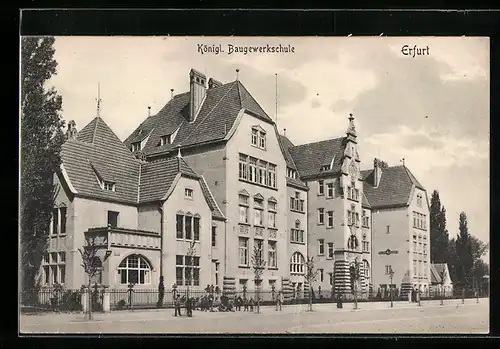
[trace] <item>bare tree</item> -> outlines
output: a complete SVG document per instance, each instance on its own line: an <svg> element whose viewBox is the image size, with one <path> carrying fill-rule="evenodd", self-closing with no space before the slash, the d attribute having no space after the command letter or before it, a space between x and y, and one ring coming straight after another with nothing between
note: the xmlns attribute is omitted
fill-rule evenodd
<svg viewBox="0 0 500 349"><path fill-rule="evenodd" d="M256 292L257 304L256 308L258 314L260 311L260 289L262 280L262 276L267 262L263 259L262 255L263 251L262 247L262 243L258 243L257 245L254 245L253 254L251 259L253 272L254 272L254 280L256 288Z"/></svg>
<svg viewBox="0 0 500 349"><path fill-rule="evenodd" d="M351 264L350 269L349 268L350 272L351 281L352 291L354 295L354 305L355 305L354 309L358 309L357 302L357 288L359 281L361 278L360 267L360 263L357 257Z"/></svg>
<svg viewBox="0 0 500 349"><path fill-rule="evenodd" d="M194 256L196 252L195 245L195 241L193 240L190 244L187 254L188 259L189 263L189 270L187 280L187 296L189 299L189 287L194 279Z"/></svg>
<svg viewBox="0 0 500 349"><path fill-rule="evenodd" d="M312 311L312 283L316 280L319 270L314 270L314 261L313 257L308 257L306 263L306 271L305 278L310 288L308 293L309 303L309 311Z"/></svg>
<svg viewBox="0 0 500 349"><path fill-rule="evenodd" d="M92 318L92 308L91 285L92 279L102 271L102 264L110 255L106 253L102 262L97 253L101 247L97 242L98 236L86 236L86 244L82 249L78 249L81 255L82 259L82 263L81 265L88 277L88 310L87 315L89 320L93 319Z"/></svg>

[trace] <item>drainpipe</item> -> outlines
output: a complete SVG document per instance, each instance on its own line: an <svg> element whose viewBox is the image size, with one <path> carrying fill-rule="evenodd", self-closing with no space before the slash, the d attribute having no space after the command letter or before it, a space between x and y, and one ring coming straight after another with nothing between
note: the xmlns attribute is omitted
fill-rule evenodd
<svg viewBox="0 0 500 349"><path fill-rule="evenodd" d="M163 277L163 245L164 225L164 212L162 204L162 202L160 202L158 209L160 213L161 220L160 223L160 277Z"/></svg>

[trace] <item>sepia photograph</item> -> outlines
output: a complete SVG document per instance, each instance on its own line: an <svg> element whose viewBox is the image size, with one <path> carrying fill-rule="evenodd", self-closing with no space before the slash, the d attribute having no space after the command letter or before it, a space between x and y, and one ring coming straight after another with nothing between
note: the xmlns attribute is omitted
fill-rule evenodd
<svg viewBox="0 0 500 349"><path fill-rule="evenodd" d="M19 329L20 334L311 334L489 334L490 152L490 40L486 37L381 37L373 37L20 36Z"/></svg>

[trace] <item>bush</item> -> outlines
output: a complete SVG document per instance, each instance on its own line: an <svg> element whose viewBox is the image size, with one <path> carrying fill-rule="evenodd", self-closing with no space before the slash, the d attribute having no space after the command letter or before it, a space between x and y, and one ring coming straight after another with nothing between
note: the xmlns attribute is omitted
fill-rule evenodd
<svg viewBox="0 0 500 349"><path fill-rule="evenodd" d="M123 300L120 300L117 304L117 309L120 310L124 309L126 307L126 303L125 300L121 299Z"/></svg>
<svg viewBox="0 0 500 349"><path fill-rule="evenodd" d="M63 293L62 297L62 301L59 306L59 309L63 311L81 311L82 309L81 298L81 293L69 290L68 290Z"/></svg>

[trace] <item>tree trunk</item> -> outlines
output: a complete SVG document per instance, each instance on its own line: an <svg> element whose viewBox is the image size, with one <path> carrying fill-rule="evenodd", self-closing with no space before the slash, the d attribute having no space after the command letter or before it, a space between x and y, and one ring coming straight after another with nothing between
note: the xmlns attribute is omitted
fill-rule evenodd
<svg viewBox="0 0 500 349"><path fill-rule="evenodd" d="M355 309L357 309L357 291L356 282L354 282L354 295Z"/></svg>
<svg viewBox="0 0 500 349"><path fill-rule="evenodd" d="M312 290L310 290L309 293L309 311L312 311Z"/></svg>
<svg viewBox="0 0 500 349"><path fill-rule="evenodd" d="M91 279L89 274L88 292L88 319L91 320L92 320L92 300L91 283Z"/></svg>
<svg viewBox="0 0 500 349"><path fill-rule="evenodd" d="M260 313L260 285L258 285L257 288L257 313Z"/></svg>

